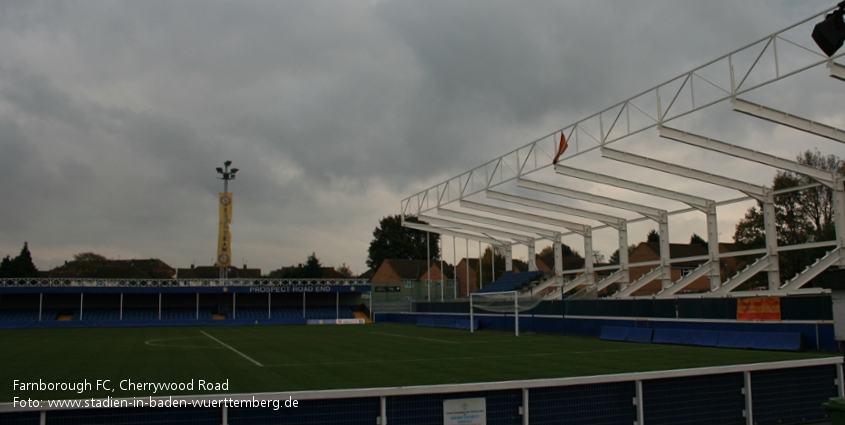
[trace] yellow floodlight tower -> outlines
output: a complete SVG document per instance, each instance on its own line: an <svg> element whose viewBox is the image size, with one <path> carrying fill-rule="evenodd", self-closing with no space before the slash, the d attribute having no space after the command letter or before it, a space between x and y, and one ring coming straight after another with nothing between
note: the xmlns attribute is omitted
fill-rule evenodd
<svg viewBox="0 0 845 425"><path fill-rule="evenodd" d="M220 267L220 278L225 280L228 276L228 270L231 265L232 254L231 251L231 234L229 229L232 219L233 200L232 194L228 192L228 184L229 180L234 180L238 169L236 168L229 168L232 162L228 160L224 162L224 168L218 167L215 170L221 175L220 179L224 180L224 191L219 194L219 222L218 245L216 261L216 267Z"/></svg>

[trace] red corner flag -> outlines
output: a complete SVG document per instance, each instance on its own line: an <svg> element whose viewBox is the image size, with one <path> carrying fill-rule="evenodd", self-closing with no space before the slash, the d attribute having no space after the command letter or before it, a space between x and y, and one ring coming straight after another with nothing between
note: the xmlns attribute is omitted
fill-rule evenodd
<svg viewBox="0 0 845 425"><path fill-rule="evenodd" d="M563 131L561 131L561 135L559 148L553 160L553 164L557 164L559 159L567 149L568 145Z"/></svg>

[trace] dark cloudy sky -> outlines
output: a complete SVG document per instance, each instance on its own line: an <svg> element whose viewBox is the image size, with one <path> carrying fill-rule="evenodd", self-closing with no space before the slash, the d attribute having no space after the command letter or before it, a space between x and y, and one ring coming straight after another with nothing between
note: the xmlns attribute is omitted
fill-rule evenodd
<svg viewBox="0 0 845 425"><path fill-rule="evenodd" d="M400 200L691 69L834 5L828 1L421 1L379 0L349 1L0 1L0 193L4 202L0 231L0 255L16 255L27 240L39 270L52 268L80 252L93 251L111 258L160 258L174 267L211 264L216 253L217 194L223 187L214 169L229 159L241 170L229 189L234 192L233 263L269 270L304 261L313 251L325 266L349 265L355 273L364 273L368 245L381 217L400 213Z"/></svg>

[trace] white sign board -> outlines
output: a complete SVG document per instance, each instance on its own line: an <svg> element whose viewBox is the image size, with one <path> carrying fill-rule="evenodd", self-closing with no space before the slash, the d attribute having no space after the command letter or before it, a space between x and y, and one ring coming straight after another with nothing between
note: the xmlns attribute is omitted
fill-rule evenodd
<svg viewBox="0 0 845 425"><path fill-rule="evenodd" d="M443 411L444 416L443 425L486 425L486 398L474 398L460 399L444 400Z"/></svg>

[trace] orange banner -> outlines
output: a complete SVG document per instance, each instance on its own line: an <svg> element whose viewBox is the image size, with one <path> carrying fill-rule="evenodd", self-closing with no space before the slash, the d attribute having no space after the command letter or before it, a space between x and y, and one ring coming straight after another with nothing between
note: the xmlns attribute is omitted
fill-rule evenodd
<svg viewBox="0 0 845 425"><path fill-rule="evenodd" d="M768 320L781 320L780 298L776 297L760 297L758 298L745 298L737 300L737 320L755 321Z"/></svg>

